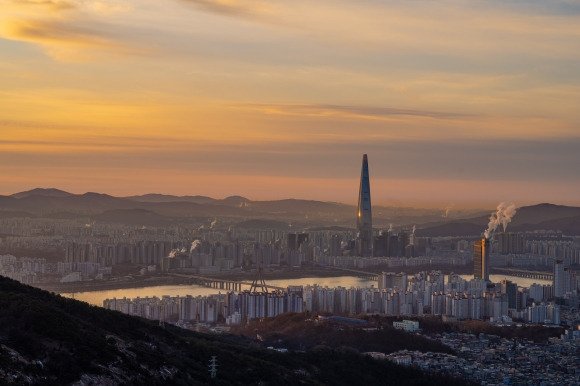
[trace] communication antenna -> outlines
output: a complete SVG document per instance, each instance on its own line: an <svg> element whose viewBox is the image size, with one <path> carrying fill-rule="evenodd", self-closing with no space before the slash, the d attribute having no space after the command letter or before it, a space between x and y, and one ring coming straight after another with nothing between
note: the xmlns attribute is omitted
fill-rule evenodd
<svg viewBox="0 0 580 386"><path fill-rule="evenodd" d="M217 366L218 368L217 362L217 358L216 356L212 356L209 362L209 370L211 377L212 378L216 378L217 374Z"/></svg>

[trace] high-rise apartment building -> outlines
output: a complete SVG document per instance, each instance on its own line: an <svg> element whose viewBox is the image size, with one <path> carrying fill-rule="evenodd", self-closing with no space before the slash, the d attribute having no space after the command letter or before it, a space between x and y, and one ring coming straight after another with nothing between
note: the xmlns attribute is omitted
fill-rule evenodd
<svg viewBox="0 0 580 386"><path fill-rule="evenodd" d="M366 153L363 155L358 204L357 223L357 251L359 256L368 257L372 256L373 240L371 203L368 158Z"/></svg>
<svg viewBox="0 0 580 386"><path fill-rule="evenodd" d="M505 279L501 280L501 293L507 295L508 305L508 309L517 309L517 301L518 289L517 284Z"/></svg>
<svg viewBox="0 0 580 386"><path fill-rule="evenodd" d="M489 258L490 244L489 239L485 238L480 239L482 240L474 242L474 253L473 257L474 265L474 278L478 279L483 279L489 282Z"/></svg>
<svg viewBox="0 0 580 386"><path fill-rule="evenodd" d="M554 297L563 297L565 289L564 276L565 269L563 260L554 260L553 282L554 292Z"/></svg>
<svg viewBox="0 0 580 386"><path fill-rule="evenodd" d="M498 253L505 255L508 254L521 254L525 252L525 236L521 233L511 233L501 232L496 234L498 242Z"/></svg>

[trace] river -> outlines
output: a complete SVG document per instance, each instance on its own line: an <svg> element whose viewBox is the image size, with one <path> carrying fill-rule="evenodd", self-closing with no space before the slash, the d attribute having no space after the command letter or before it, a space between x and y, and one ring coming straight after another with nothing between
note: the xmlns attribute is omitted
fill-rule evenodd
<svg viewBox="0 0 580 386"><path fill-rule="evenodd" d="M93 305L102 306L105 299L120 298L153 297L155 296L160 297L165 295L172 296L206 296L220 292L219 289L210 288L193 285L181 284L183 285L168 285L110 290L103 290L87 292L67 293L60 294L63 296L75 298ZM303 286L317 284L320 286L337 287L341 286L347 288L353 287L368 288L378 286L376 281L367 280L355 277L345 276L339 277L328 277L324 278L312 277L291 279L275 280L270 280L266 283L273 286L284 287L292 285L298 285ZM524 278L502 275L490 275L490 281L497 283L504 279L510 280L521 287L529 287L532 283L545 284L551 284L551 281ZM466 280L471 280L472 275L459 275ZM221 290L222 294L227 290ZM247 285L244 289L248 289Z"/></svg>
<svg viewBox="0 0 580 386"><path fill-rule="evenodd" d="M119 289L113 290L103 290L87 292L67 293L61 293L62 296L69 297L86 302L93 305L102 306L105 299L120 298L152 297L155 296L160 297L165 295L172 296L206 296L220 292L224 293L228 291L194 285L181 284L183 285L169 285ZM323 278L315 277L275 280L268 280L265 284L281 287L287 287L291 285L302 286L316 284L320 286L337 287L341 286L346 288L355 287L359 287L364 288L373 286L377 288L377 282L356 277L344 276L339 277L325 277ZM249 286L244 286L243 289L249 289Z"/></svg>

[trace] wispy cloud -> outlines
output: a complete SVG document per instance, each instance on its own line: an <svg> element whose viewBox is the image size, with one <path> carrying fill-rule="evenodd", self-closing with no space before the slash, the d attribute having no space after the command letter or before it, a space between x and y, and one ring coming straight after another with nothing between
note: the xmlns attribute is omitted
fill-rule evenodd
<svg viewBox="0 0 580 386"><path fill-rule="evenodd" d="M103 15L123 8L122 4L115 5L100 1L88 2L73 2L65 0L13 0L0 6L0 11L5 11L0 17L0 36L8 39L37 44L53 57L65 60L85 59L97 55L107 53L130 55L139 55L145 52L144 48L127 39L125 35L119 33L118 27L107 22Z"/></svg>
<svg viewBox="0 0 580 386"><path fill-rule="evenodd" d="M142 170L144 183L175 172L192 179L189 188L213 185L211 180L191 177L195 174L239 176L239 181L252 174L265 190L293 186L304 191L315 190L301 179L319 180L357 176L361 152L372 154L373 177L406 179L409 175L417 181L412 190L421 195L432 191L420 179L456 179L456 191L461 191L460 181L472 178L557 180L565 187L570 179L578 180L577 156L580 89L580 17L577 2L556 0L463 2L455 0L430 1L360 0L255 0L0 0L0 65L0 168L11 168L10 175L1 172L3 185L27 173L29 180L54 177L47 169L67 170L62 179L107 179L121 164L132 170L116 174L121 185ZM288 183L271 184L274 174ZM37 55L34 46L53 56ZM229 178L223 192L232 194ZM160 170L154 178L147 175L153 170ZM535 143L522 145L522 137ZM574 182L568 194L578 191ZM396 184L385 184L385 192Z"/></svg>
<svg viewBox="0 0 580 386"><path fill-rule="evenodd" d="M578 10L577 6L567 2L552 1L543 3L513 2L459 3L455 1L425 2L387 2L340 0L311 2L300 0L290 2L279 0L249 2L240 0L178 0L183 3L194 4L196 8L209 13L248 20L280 29L293 29L297 34L328 43L374 52L386 50L396 50L400 52L451 53L459 57L470 56L484 60L488 53L529 54L537 56L558 54L569 56L577 56L566 48L571 38L579 33L578 20L579 13L561 11L568 9ZM550 8L554 12L545 12Z"/></svg>
<svg viewBox="0 0 580 386"><path fill-rule="evenodd" d="M410 116L439 119L451 119L473 117L473 115L458 113L409 109L386 107L347 105L317 104L243 104L236 107L255 109L267 113L295 115L318 116L339 115L364 119L374 119L383 117L402 116Z"/></svg>
<svg viewBox="0 0 580 386"><path fill-rule="evenodd" d="M254 17L258 15L263 14L269 10L276 2L270 2L271 6L268 8L268 2L258 0L254 1L232 0L180 0L180 1L194 5L203 10L214 13L228 16L245 17Z"/></svg>
<svg viewBox="0 0 580 386"><path fill-rule="evenodd" d="M114 46L114 40L104 31L83 26L70 22L39 20L13 20L4 25L3 31L6 37L26 41L44 43L60 43L80 45L87 45L97 47L103 47Z"/></svg>
<svg viewBox="0 0 580 386"><path fill-rule="evenodd" d="M42 7L47 9L56 10L66 10L76 8L76 5L70 1L64 0L12 0L11 2L16 5L27 6L31 6Z"/></svg>

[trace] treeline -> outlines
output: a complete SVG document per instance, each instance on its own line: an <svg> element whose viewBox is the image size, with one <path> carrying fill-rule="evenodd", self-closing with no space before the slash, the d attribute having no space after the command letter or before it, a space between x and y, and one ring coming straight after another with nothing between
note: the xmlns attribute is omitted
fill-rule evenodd
<svg viewBox="0 0 580 386"><path fill-rule="evenodd" d="M316 318L306 313L286 313L273 318L252 321L248 326L238 327L235 331L250 338L257 338L267 345L297 350L309 350L319 346L325 346L333 349L347 347L358 352L377 352L390 353L405 349L410 350L438 352L454 354L453 350L440 342L431 340L417 334L412 334L393 328L392 324L379 317L369 317L365 318L371 323L371 329L366 329L361 326L354 326L347 323L335 323L331 321L320 321Z"/></svg>

